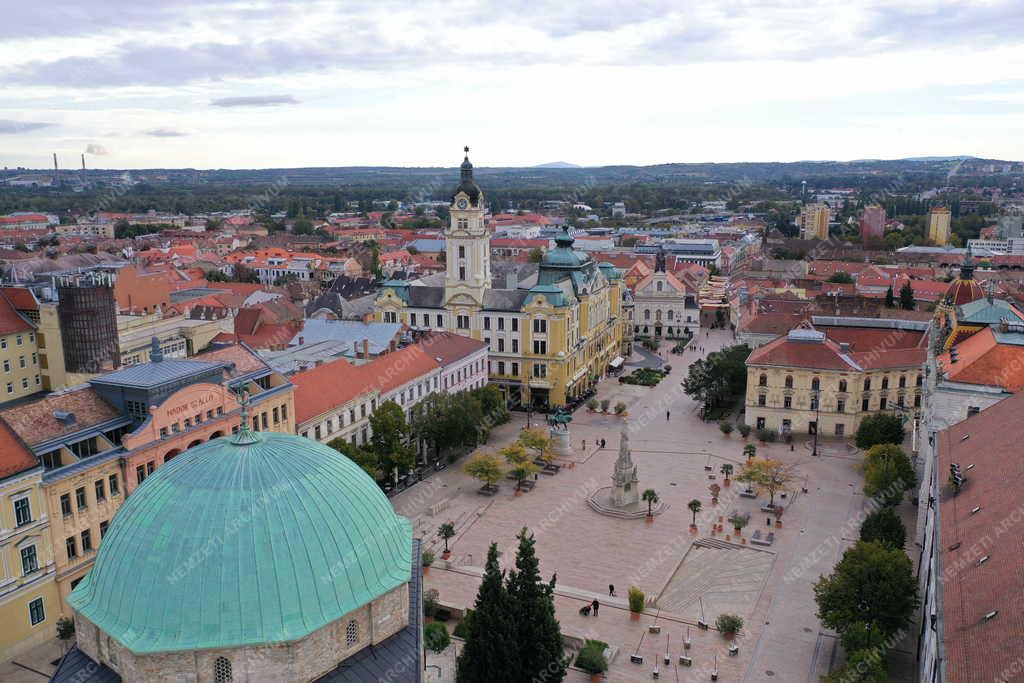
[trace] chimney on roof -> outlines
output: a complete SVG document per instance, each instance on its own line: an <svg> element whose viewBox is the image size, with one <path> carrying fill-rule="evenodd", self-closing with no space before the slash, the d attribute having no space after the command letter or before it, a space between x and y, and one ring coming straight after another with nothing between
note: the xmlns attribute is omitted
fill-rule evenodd
<svg viewBox="0 0 1024 683"><path fill-rule="evenodd" d="M304 345L304 336L299 336L298 339L298 345Z"/></svg>
<svg viewBox="0 0 1024 683"><path fill-rule="evenodd" d="M841 353L842 353L846 354L850 352L850 344L847 342L840 342L840 345L839 343Z"/></svg>
<svg viewBox="0 0 1024 683"><path fill-rule="evenodd" d="M506 272L505 283L505 289L513 290L517 288L518 284L518 279L516 270L514 268Z"/></svg>
<svg viewBox="0 0 1024 683"><path fill-rule="evenodd" d="M358 341L353 341L353 357L357 358L359 355L359 348Z"/></svg>
<svg viewBox="0 0 1024 683"><path fill-rule="evenodd" d="M368 340L364 339L362 343L363 343L363 356L362 354L363 359L368 359L369 357L368 346Z"/></svg>

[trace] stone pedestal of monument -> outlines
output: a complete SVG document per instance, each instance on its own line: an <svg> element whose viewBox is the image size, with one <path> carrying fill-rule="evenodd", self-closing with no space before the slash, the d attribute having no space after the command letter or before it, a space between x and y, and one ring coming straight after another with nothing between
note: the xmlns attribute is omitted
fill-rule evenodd
<svg viewBox="0 0 1024 683"><path fill-rule="evenodd" d="M557 457L563 457L568 458L571 454L570 437L568 429L552 427L548 430L551 444L551 451Z"/></svg>

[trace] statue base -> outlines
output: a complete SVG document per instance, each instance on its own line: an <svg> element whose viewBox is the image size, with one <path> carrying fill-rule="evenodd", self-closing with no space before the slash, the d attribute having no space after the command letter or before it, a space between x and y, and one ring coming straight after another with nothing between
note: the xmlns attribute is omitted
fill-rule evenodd
<svg viewBox="0 0 1024 683"><path fill-rule="evenodd" d="M553 427L549 429L549 435L551 443L551 451L557 457L563 457L568 458L571 454L570 437L568 429L555 428Z"/></svg>

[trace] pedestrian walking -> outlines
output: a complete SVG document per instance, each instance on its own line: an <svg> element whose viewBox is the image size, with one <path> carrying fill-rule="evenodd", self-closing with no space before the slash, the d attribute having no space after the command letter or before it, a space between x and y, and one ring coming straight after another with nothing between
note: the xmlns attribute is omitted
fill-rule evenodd
<svg viewBox="0 0 1024 683"><path fill-rule="evenodd" d="M670 411L666 411L666 420L668 421L670 418Z"/></svg>
<svg viewBox="0 0 1024 683"><path fill-rule="evenodd" d="M582 441L582 449L585 450L586 448L586 441L584 438Z"/></svg>
<svg viewBox="0 0 1024 683"><path fill-rule="evenodd" d="M598 615L599 607L599 603L597 599L596 598L592 601L591 606L591 608L594 615L596 618Z"/></svg>
<svg viewBox="0 0 1024 683"><path fill-rule="evenodd" d="M614 597L615 595L615 588L613 584L609 584L609 596Z"/></svg>

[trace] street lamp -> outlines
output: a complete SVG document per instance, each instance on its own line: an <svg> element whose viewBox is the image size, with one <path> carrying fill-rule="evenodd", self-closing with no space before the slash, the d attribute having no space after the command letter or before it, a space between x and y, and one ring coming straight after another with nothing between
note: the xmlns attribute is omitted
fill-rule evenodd
<svg viewBox="0 0 1024 683"><path fill-rule="evenodd" d="M814 391L813 395L815 404L815 426L813 443L812 456L818 456L818 436L820 429L820 391Z"/></svg>

